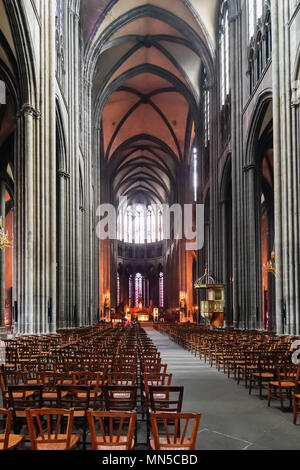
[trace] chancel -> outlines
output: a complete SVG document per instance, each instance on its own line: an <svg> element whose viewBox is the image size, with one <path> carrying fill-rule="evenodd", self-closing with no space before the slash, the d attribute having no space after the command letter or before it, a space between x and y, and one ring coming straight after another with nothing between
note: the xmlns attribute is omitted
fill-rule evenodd
<svg viewBox="0 0 300 470"><path fill-rule="evenodd" d="M0 449L65 450L133 450L300 449L300 369L297 353L300 336L300 258L299 239L300 217L300 0L0 0L0 387ZM36 424L42 422L48 425L48 438ZM52 425L68 424L62 436ZM134 460L121 461L134 466Z"/></svg>

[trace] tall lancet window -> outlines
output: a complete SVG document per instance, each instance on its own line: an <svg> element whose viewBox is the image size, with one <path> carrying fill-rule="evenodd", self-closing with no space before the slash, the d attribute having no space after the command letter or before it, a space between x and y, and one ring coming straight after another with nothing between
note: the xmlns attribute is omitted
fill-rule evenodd
<svg viewBox="0 0 300 470"><path fill-rule="evenodd" d="M266 66L271 58L272 52L272 34L271 11L271 4L270 0L248 0L248 33L249 37L248 58L249 67L247 72L250 80L250 94L254 91L258 82L262 76Z"/></svg>
<svg viewBox="0 0 300 470"><path fill-rule="evenodd" d="M129 277L129 307L134 307L135 303L135 297L134 288L133 284L134 284L133 280L133 276L131 274Z"/></svg>
<svg viewBox="0 0 300 470"><path fill-rule="evenodd" d="M225 106L227 96L229 96L230 92L230 59L229 36L229 21L228 6L227 2L223 2L221 12L220 35L219 39L220 55L220 98L221 107Z"/></svg>
<svg viewBox="0 0 300 470"><path fill-rule="evenodd" d="M120 276L118 272L117 274L117 306L121 305L120 304Z"/></svg>
<svg viewBox="0 0 300 470"><path fill-rule="evenodd" d="M162 241L164 236L163 219L161 206L155 204L147 206L142 204L129 206L124 209L120 209L118 213L117 230L117 234L118 240L123 241L126 243L142 244L149 243L154 243L158 241Z"/></svg>
<svg viewBox="0 0 300 470"><path fill-rule="evenodd" d="M135 307L139 307L139 303L142 302L143 304L143 278L141 274L139 273L137 273L135 277Z"/></svg>
<svg viewBox="0 0 300 470"><path fill-rule="evenodd" d="M248 23L249 41L254 36L258 22L262 17L263 15L265 0L248 0Z"/></svg>
<svg viewBox="0 0 300 470"><path fill-rule="evenodd" d="M162 272L159 275L159 307L162 308L164 307L164 276Z"/></svg>
<svg viewBox="0 0 300 470"><path fill-rule="evenodd" d="M208 81L206 71L204 71L203 76L202 86L203 92L203 103L204 125L204 132L205 148L207 148L210 140L210 91L208 87Z"/></svg>
<svg viewBox="0 0 300 470"><path fill-rule="evenodd" d="M145 217L144 208L141 204L136 207L135 214L135 240L134 240L136 244L143 244L145 241Z"/></svg>
<svg viewBox="0 0 300 470"><path fill-rule="evenodd" d="M65 72L64 46L64 28L65 4L65 0L56 0L56 70L57 78L61 86L64 88Z"/></svg>
<svg viewBox="0 0 300 470"><path fill-rule="evenodd" d="M198 198L198 153L196 148L194 148L193 151L193 186L194 198L194 202L197 202Z"/></svg>
<svg viewBox="0 0 300 470"><path fill-rule="evenodd" d="M219 57L220 79L220 98L221 120L221 127L222 143L225 147L230 137L231 133L231 108L230 91L231 93L230 84L230 53L229 20L228 1L223 1L221 5L219 25Z"/></svg>
<svg viewBox="0 0 300 470"><path fill-rule="evenodd" d="M150 205L147 210L147 243L151 243L152 241L152 219L153 213L152 208Z"/></svg>

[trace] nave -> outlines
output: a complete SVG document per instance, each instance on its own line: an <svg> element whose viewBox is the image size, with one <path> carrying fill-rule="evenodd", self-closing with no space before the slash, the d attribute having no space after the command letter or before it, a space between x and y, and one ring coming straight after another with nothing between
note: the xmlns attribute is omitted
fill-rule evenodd
<svg viewBox="0 0 300 470"><path fill-rule="evenodd" d="M293 338L282 338L255 332L233 332L229 330L211 330L194 326L157 325L153 328L142 328L138 325L112 327L104 324L85 329L66 330L54 335L28 336L6 341L6 362L1 366L0 380L2 396L0 449L45 450L209 450L300 450L298 415L294 413L295 425L292 418L291 405L293 401L294 411L299 409L300 366L291 364L291 345ZM275 387L276 393L267 407L266 393ZM268 357L268 373L264 372L263 360ZM254 383L254 376L263 380L260 399L259 379ZM279 400L283 391L282 407Z"/></svg>

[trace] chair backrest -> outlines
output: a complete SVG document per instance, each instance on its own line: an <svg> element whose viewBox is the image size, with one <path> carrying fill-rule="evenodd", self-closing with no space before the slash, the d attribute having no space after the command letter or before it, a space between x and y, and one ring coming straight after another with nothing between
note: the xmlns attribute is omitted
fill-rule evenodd
<svg viewBox="0 0 300 470"><path fill-rule="evenodd" d="M27 385L19 385L17 386L9 386L8 389L9 396L8 400L9 406L13 411L14 415L19 411L23 411L28 408L36 409L43 407L43 385L33 385L35 386Z"/></svg>
<svg viewBox="0 0 300 470"><path fill-rule="evenodd" d="M105 448L119 450L131 450L133 446L133 438L136 419L136 412L106 412L88 411L87 414L91 438L92 450L98 450L100 445L104 451ZM100 435L97 437L97 428L100 430ZM106 429L106 421L108 421L108 425ZM96 423L98 424L96 429Z"/></svg>
<svg viewBox="0 0 300 470"><path fill-rule="evenodd" d="M151 410L154 412L158 411L163 412L172 412L181 413L182 407L184 388L183 386L149 386L149 395Z"/></svg>
<svg viewBox="0 0 300 470"><path fill-rule="evenodd" d="M67 409L72 409L75 411L87 411L90 407L90 399L91 387L87 385L57 385L57 391L58 397L57 404L58 408Z"/></svg>
<svg viewBox="0 0 300 470"><path fill-rule="evenodd" d="M141 369L143 374L148 373L166 373L167 369L167 365L166 364L156 363L152 364L146 363L141 362Z"/></svg>
<svg viewBox="0 0 300 470"><path fill-rule="evenodd" d="M49 446L53 449L57 444L65 450L69 450L71 442L74 410L52 409L43 408L45 409L34 409L36 410L26 409L26 415L30 437L31 449L34 450L47 450ZM66 434L61 434L61 426L66 419L67 421ZM46 429L43 425L46 422Z"/></svg>
<svg viewBox="0 0 300 470"><path fill-rule="evenodd" d="M137 364L135 363L121 363L115 362L117 363L114 363L112 368L113 372L117 372L130 373L136 374L137 372Z"/></svg>
<svg viewBox="0 0 300 470"><path fill-rule="evenodd" d="M39 378L38 380L39 384L42 384L44 388L44 392L52 392L56 393L57 389L57 385L62 384L63 380L63 375L57 372L51 371L43 371L39 373Z"/></svg>
<svg viewBox="0 0 300 470"><path fill-rule="evenodd" d="M107 380L109 385L123 385L127 386L127 385L131 386L135 386L137 381L137 376L135 373L129 372L112 372L107 375Z"/></svg>
<svg viewBox="0 0 300 470"><path fill-rule="evenodd" d="M3 418L4 426L3 433L1 428L0 433L0 449L5 450L9 449L8 448L9 438L11 430L11 427L13 416L12 410L0 409L0 417Z"/></svg>
<svg viewBox="0 0 300 470"><path fill-rule="evenodd" d="M156 373L145 373L144 375L143 373L143 378L146 394L149 395L149 387L152 386L171 386L173 376L172 374Z"/></svg>
<svg viewBox="0 0 300 470"><path fill-rule="evenodd" d="M22 372L19 370L5 370L0 374L1 378L0 380L1 386L2 391L3 391L2 387L4 387L4 391L8 391L8 386L12 385L13 386L22 384L24 382L22 381L23 377Z"/></svg>
<svg viewBox="0 0 300 470"><path fill-rule="evenodd" d="M133 411L136 409L137 395L137 386L110 385L106 385L108 386L103 387L104 393L105 407L107 411Z"/></svg>
<svg viewBox="0 0 300 470"><path fill-rule="evenodd" d="M150 419L152 428L154 443L154 450L166 450L170 449L185 450L195 450L197 435L201 418L201 414L177 413L165 413L157 412L155 413L150 413ZM163 426L158 427L158 422L163 423Z"/></svg>
<svg viewBox="0 0 300 470"><path fill-rule="evenodd" d="M77 372L72 372L72 378L73 384L82 385L86 385L91 386L94 390L98 390L99 385L103 382L102 372L98 372L76 371Z"/></svg>

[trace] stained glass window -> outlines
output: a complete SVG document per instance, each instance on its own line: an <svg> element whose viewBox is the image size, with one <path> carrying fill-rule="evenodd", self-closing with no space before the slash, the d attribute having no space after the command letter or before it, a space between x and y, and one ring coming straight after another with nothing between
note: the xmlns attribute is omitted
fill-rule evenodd
<svg viewBox="0 0 300 470"><path fill-rule="evenodd" d="M135 307L139 307L140 300L143 304L143 278L141 274L139 273L137 273L135 277Z"/></svg>
<svg viewBox="0 0 300 470"><path fill-rule="evenodd" d="M117 275L117 306L121 305L120 304L120 277L118 273Z"/></svg>
<svg viewBox="0 0 300 470"><path fill-rule="evenodd" d="M208 83L207 76L206 72L204 70L203 79L203 95L204 117L204 129L205 143L205 147L207 147L210 139L210 92L208 87Z"/></svg>
<svg viewBox="0 0 300 470"><path fill-rule="evenodd" d="M133 277L131 274L129 277L129 307L134 307L134 300L133 283Z"/></svg>
<svg viewBox="0 0 300 470"><path fill-rule="evenodd" d="M162 272L159 275L159 307L162 308L164 307L164 276Z"/></svg>
<svg viewBox="0 0 300 470"><path fill-rule="evenodd" d="M120 210L118 216L118 239L127 243L133 243L137 244L152 243L163 240L163 220L161 208L155 205L145 206L139 203L136 207L130 206L124 211Z"/></svg>
<svg viewBox="0 0 300 470"><path fill-rule="evenodd" d="M230 92L230 63L229 65L230 58L229 35L229 22L228 9L227 2L224 3L221 15L220 36L219 42L220 52L220 87L221 107L225 105L226 98Z"/></svg>
<svg viewBox="0 0 300 470"><path fill-rule="evenodd" d="M196 148L194 148L193 153L193 179L194 197L194 201L197 202L198 198L198 153Z"/></svg>

